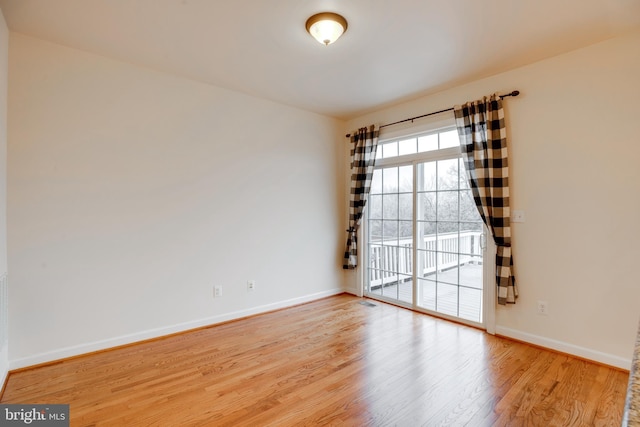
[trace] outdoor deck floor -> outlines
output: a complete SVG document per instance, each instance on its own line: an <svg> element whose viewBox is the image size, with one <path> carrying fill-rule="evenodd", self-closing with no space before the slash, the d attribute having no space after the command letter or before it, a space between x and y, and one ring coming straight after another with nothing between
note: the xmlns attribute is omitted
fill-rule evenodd
<svg viewBox="0 0 640 427"><path fill-rule="evenodd" d="M482 281L483 269L482 265L466 264L456 269L452 269L427 275L423 279L418 279L420 289L418 289L420 298L417 302L419 307L445 314L476 322L482 322L481 314L482 308ZM412 296L413 286L412 279L398 284L387 285L383 288L375 289L370 293L374 296L379 295L405 302L412 303ZM460 286L455 284L460 282Z"/></svg>

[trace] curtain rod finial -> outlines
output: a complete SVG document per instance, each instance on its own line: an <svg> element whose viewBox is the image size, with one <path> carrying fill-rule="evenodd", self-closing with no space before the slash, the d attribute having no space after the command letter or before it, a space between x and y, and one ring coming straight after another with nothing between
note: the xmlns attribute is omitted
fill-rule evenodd
<svg viewBox="0 0 640 427"><path fill-rule="evenodd" d="M500 99L503 99L507 97L515 97L519 95L520 93L520 91L518 90L513 90L512 92L502 95L500 95Z"/></svg>

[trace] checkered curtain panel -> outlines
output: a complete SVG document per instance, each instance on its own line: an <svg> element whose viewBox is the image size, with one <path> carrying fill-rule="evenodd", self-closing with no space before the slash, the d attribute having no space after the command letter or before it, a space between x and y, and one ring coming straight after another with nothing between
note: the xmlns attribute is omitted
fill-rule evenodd
<svg viewBox="0 0 640 427"><path fill-rule="evenodd" d="M367 128L361 128L352 134L351 139L352 146L351 151L351 179L348 234L343 263L343 269L355 269L357 266L357 231L361 222L362 216L370 190L378 141L379 130L376 130L374 124Z"/></svg>
<svg viewBox="0 0 640 427"><path fill-rule="evenodd" d="M501 98L494 93L491 97L454 107L457 128L461 143L461 149L465 163L467 175L477 208L484 222L492 235L497 247L496 262L496 276L499 304L515 303L518 294L514 276L511 243L509 194L508 178L509 174L505 121Z"/></svg>

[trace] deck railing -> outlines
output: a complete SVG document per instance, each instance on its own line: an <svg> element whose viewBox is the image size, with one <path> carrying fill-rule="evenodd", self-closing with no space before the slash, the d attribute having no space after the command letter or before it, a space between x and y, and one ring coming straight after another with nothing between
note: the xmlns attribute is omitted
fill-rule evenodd
<svg viewBox="0 0 640 427"><path fill-rule="evenodd" d="M418 246L418 257L417 264L422 267L422 277L431 273L470 263L481 263L482 252L481 241L482 231L467 231L424 236L423 243ZM409 238L383 241L369 244L369 287L373 288L410 279L413 274L412 256L413 248L413 240Z"/></svg>

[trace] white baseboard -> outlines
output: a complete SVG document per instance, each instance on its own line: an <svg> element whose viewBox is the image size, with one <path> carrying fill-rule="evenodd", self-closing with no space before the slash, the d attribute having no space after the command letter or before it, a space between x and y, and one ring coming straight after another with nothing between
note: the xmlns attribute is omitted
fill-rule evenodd
<svg viewBox="0 0 640 427"><path fill-rule="evenodd" d="M631 366L632 360L586 348L536 335L505 327L496 326L496 335L514 339L575 356L622 369L629 370Z"/></svg>
<svg viewBox="0 0 640 427"><path fill-rule="evenodd" d="M205 326L209 326L254 315L268 312L301 304L343 293L343 289L334 289L287 300L205 318L141 332L75 346L72 346L9 361L9 370L15 370L53 361L120 346L190 330Z"/></svg>
<svg viewBox="0 0 640 427"><path fill-rule="evenodd" d="M352 295L357 296L358 296L358 293L356 289L352 288L345 288L343 291Z"/></svg>

